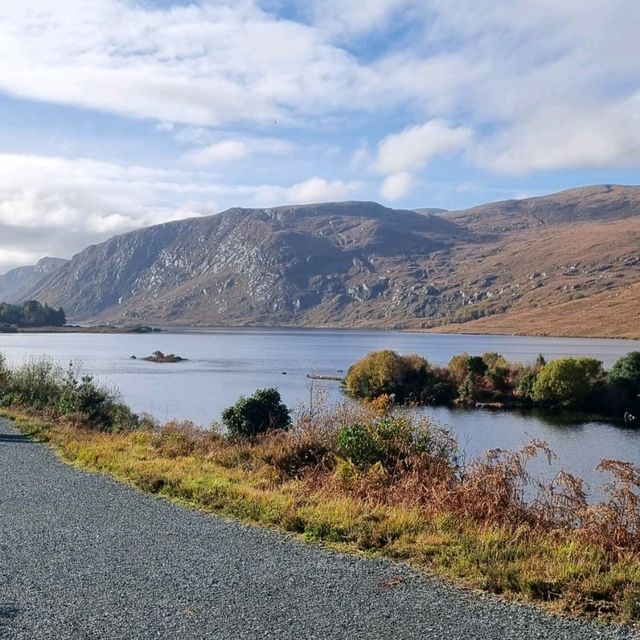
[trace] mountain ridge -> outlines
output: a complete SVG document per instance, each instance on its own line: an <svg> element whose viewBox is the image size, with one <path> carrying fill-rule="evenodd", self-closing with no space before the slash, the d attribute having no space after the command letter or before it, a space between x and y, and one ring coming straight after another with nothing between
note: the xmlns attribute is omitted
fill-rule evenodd
<svg viewBox="0 0 640 640"><path fill-rule="evenodd" d="M640 186L594 185L528 199L490 203L462 211L438 212L392 209L376 203L356 201L262 208L232 208L215 215L174 221L128 232L87 248L48 274L22 294L64 308L75 321L144 322L161 324L363 327L424 329L455 322L458 329L466 322L486 318L483 326L507 314L538 308L552 320L554 306L627 287L640 280Z"/></svg>

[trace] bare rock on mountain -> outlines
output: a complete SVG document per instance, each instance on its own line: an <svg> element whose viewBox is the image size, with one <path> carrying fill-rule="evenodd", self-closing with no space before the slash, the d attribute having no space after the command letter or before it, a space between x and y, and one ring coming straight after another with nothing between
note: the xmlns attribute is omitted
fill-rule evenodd
<svg viewBox="0 0 640 640"><path fill-rule="evenodd" d="M401 323L430 309L424 303L429 291L429 263L458 244L473 242L475 235L440 217L389 209L375 203L350 202L262 209L232 209L214 216L174 222L129 233L84 250L29 294L44 302L58 300L72 319L97 318L128 322L144 318L154 322L208 324L280 324Z"/></svg>

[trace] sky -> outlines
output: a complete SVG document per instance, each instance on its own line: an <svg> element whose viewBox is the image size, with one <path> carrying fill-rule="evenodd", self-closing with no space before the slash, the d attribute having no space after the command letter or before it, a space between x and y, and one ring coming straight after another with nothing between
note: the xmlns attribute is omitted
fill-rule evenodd
<svg viewBox="0 0 640 640"><path fill-rule="evenodd" d="M395 208L435 207L458 209L489 201L537 195L591 183L640 183L640 2L633 0L193 0L24 0L0 3L0 272L50 255L69 257L87 245L135 228L186 217L209 215L233 206L260 207L337 200L374 200Z"/></svg>

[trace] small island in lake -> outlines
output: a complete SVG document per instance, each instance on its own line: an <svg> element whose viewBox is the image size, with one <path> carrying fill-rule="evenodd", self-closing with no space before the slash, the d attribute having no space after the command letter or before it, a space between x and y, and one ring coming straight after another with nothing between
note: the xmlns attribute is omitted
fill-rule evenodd
<svg viewBox="0 0 640 640"><path fill-rule="evenodd" d="M185 361L186 359L181 357L174 354L165 354L161 351L156 351L150 356L142 358L142 360L150 362L159 363L176 363ZM136 359L134 355L133 359Z"/></svg>

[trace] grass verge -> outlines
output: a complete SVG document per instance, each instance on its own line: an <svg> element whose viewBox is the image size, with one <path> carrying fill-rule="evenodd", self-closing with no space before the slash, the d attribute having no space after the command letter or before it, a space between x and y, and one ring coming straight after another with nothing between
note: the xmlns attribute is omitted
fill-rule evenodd
<svg viewBox="0 0 640 640"><path fill-rule="evenodd" d="M401 559L449 578L463 585L513 599L538 603L557 612L631 624L640 620L640 554L633 544L604 544L592 531L597 518L581 524L529 517L517 495L510 492L506 502L487 465L465 471L465 482L455 481L429 458L429 471L403 459L403 473L396 477L380 464L358 469L351 461L337 457L325 431L296 429L291 434L274 433L256 442L234 442L213 431L201 431L191 425L170 423L161 429L143 428L119 432L102 432L62 418L14 407L2 409L0 414L12 419L22 433L49 443L63 459L82 468L105 473L148 492L179 501L199 509L253 523L274 527L347 551L360 551ZM507 477L522 458L509 458L501 473ZM432 486L419 489L415 481L424 483L428 474ZM634 534L636 524L627 522L627 533ZM556 499L545 503L544 508L562 503ZM474 485L480 474L484 480Z"/></svg>

